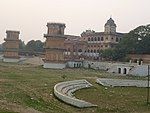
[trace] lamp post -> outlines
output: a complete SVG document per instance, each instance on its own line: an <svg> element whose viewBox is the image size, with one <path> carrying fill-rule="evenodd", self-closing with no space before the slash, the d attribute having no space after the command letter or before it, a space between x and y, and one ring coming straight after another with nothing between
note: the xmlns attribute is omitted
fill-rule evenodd
<svg viewBox="0 0 150 113"><path fill-rule="evenodd" d="M150 71L150 65L148 65L148 80L147 84L148 82L147 87L147 105L149 105L150 104L149 100L150 92L149 94L150 89L149 91L150 84L149 81L150 83L150 77L149 73L150 75L149 69Z"/></svg>

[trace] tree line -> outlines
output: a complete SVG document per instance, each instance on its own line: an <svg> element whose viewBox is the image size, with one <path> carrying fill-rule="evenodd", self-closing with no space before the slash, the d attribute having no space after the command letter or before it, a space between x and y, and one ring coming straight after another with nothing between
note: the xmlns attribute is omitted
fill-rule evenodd
<svg viewBox="0 0 150 113"><path fill-rule="evenodd" d="M33 40L29 41L26 45L24 42L25 41L20 40L19 45L19 54L22 55L33 55L42 54L44 51L44 42L43 42L39 40ZM4 50L3 44L1 44L0 47L0 52L3 52Z"/></svg>
<svg viewBox="0 0 150 113"><path fill-rule="evenodd" d="M109 49L102 51L101 52L101 56L107 60L125 60L125 59L128 53L129 54L150 54L150 24L145 26L140 26L130 31L129 33L125 34L121 41L119 43L114 49Z"/></svg>

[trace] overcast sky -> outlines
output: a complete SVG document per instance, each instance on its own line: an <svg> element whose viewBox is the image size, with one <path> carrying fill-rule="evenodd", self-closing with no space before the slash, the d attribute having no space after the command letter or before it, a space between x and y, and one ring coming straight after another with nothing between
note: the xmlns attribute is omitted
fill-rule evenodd
<svg viewBox="0 0 150 113"><path fill-rule="evenodd" d="M136 27L140 25L145 25L150 23L150 0L0 0L0 43L2 43L4 38L5 36L6 38L6 30L19 30L21 33L19 38L26 42L32 39L36 40L40 39L40 40L44 41L43 34L47 32L47 28L46 26L47 22L58 22L65 23L66 27L65 34L68 34L79 35L84 31L87 29L91 29L97 31L103 31L104 29L104 25L111 15L117 25L117 31L120 32L128 32Z"/></svg>

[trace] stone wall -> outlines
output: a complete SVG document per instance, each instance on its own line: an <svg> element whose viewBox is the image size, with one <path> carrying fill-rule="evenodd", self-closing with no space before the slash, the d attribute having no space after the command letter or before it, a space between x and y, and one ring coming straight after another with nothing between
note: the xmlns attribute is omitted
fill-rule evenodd
<svg viewBox="0 0 150 113"><path fill-rule="evenodd" d="M134 67L129 73L129 74L139 76L147 76L148 74L148 65L141 65ZM149 69L149 71L150 71L150 70Z"/></svg>
<svg viewBox="0 0 150 113"><path fill-rule="evenodd" d="M108 72L113 73L125 75L130 74L128 75L141 76L147 76L148 72L148 66L144 64L145 65L140 65L137 63L120 63L122 62L118 63L106 62L101 62L87 61L83 61L83 67L85 68L89 68L99 70L104 70ZM120 68L120 73L119 71Z"/></svg>
<svg viewBox="0 0 150 113"><path fill-rule="evenodd" d="M66 67L66 63L49 63L51 62L47 63L45 62L43 67L45 68L58 69L64 69Z"/></svg>
<svg viewBox="0 0 150 113"><path fill-rule="evenodd" d="M129 54L128 56L131 60L135 61L133 60L137 60L142 59L144 63L150 63L150 55L148 54L141 54L143 55L137 54Z"/></svg>
<svg viewBox="0 0 150 113"><path fill-rule="evenodd" d="M12 58L5 58L4 56L3 61L4 62L9 62L14 63L18 63L20 59L16 58L18 59Z"/></svg>
<svg viewBox="0 0 150 113"><path fill-rule="evenodd" d="M128 86L139 87L147 87L147 83L149 83L145 80L131 80L125 79L127 80L123 79L113 79L103 78L99 78L95 81L99 84L105 86L110 86L108 87L112 86L111 87L121 86L125 86L130 87Z"/></svg>

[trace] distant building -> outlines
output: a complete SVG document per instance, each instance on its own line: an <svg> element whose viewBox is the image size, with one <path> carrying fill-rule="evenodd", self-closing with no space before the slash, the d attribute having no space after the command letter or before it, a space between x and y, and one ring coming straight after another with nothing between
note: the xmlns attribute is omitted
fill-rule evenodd
<svg viewBox="0 0 150 113"><path fill-rule="evenodd" d="M113 19L111 17L106 23L104 27L104 32L96 32L92 30L87 30L81 34L81 39L82 41L86 41L87 43L88 48L87 49L85 52L87 56L93 59L98 59L99 57L100 50L104 50L110 48L114 48L117 43L121 40L124 34L125 33L120 33L116 32L116 27L117 27Z"/></svg>
<svg viewBox="0 0 150 113"><path fill-rule="evenodd" d="M18 31L6 31L7 35L5 39L3 40L5 40L4 47L4 57L3 61L6 62L18 62L19 61L19 57L18 53L19 49L19 41L20 43L19 36L20 32Z"/></svg>
<svg viewBox="0 0 150 113"><path fill-rule="evenodd" d="M65 47L66 51L65 52L65 56L66 60L77 60L85 58L86 56L84 52L85 51L87 50L87 42L85 41L80 41L80 37L79 36L67 35L66 34L67 39L66 37L65 43Z"/></svg>
<svg viewBox="0 0 150 113"><path fill-rule="evenodd" d="M73 67L82 67L82 64L83 60L98 60L101 58L100 55L100 51L103 50L110 48L114 48L117 43L121 40L124 34L116 32L116 27L117 27L113 19L111 17L106 23L104 27L105 28L104 32L96 32L92 30L87 30L80 35L82 36L66 35L64 34L65 24L57 23L48 23L47 25L48 29L48 33L43 36L46 38L45 47L46 52L45 53L45 60L44 68L65 68L66 66Z"/></svg>

